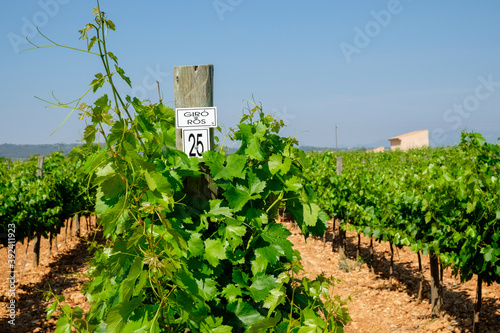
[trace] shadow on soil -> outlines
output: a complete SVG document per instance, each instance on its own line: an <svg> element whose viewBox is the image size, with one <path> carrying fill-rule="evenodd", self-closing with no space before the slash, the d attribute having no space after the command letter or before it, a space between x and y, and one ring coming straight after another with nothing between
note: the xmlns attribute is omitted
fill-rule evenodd
<svg viewBox="0 0 500 333"><path fill-rule="evenodd" d="M78 269L86 264L92 258L87 249L86 241L81 239L73 249L55 255L55 259L49 264L50 271L44 275L41 281L37 283L31 283L21 284L17 286L18 294L16 301L18 310L15 321L16 325L14 326L8 323L8 319L0 318L0 333L30 333L39 328L38 332L52 332L55 328L53 323L49 323L46 319L46 310L50 302L46 302L43 295L44 291L52 290L55 294L60 295L66 290L77 283L77 279ZM96 231L95 239L98 243L103 244L102 231Z"/></svg>
<svg viewBox="0 0 500 333"><path fill-rule="evenodd" d="M361 245L360 252L360 256L370 269L372 264L377 278L385 281L385 288L391 288L406 292L411 297L416 301L417 299L419 284L419 278L418 265L416 268L414 263L419 261L416 253L414 261L402 262L398 259L398 249L394 246L393 285L389 287L390 271L390 247L388 243L384 242L386 249L382 252L375 252L373 263L370 262L370 257L369 248ZM470 298L466 292L456 290L460 285L458 281L457 284L453 284L443 285L443 314L447 314L452 318L456 319L455 327L462 331L466 328L472 328L468 325L464 325L463 322L473 318L474 308L474 300ZM480 320L483 327L500 327L500 316L494 314L500 311L500 305L494 297L485 297L483 294L482 301L482 308ZM422 255L422 262L424 279L421 302L425 303L429 303L429 314L426 318L430 319L430 302L428 296L430 293L430 275L428 267L428 258ZM346 241L346 254L348 259L352 260L356 260L358 245L358 237L348 234ZM327 234L324 241L329 242L337 241L339 239L333 239L331 228ZM335 244L336 252L338 252L338 244Z"/></svg>

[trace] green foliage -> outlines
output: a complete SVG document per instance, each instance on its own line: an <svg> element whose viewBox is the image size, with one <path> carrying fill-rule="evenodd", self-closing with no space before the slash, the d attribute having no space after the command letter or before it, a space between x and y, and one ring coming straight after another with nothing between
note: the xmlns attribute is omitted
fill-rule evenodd
<svg viewBox="0 0 500 333"><path fill-rule="evenodd" d="M9 171L4 163L0 163L0 233L6 233L8 229L16 229L15 235L17 240L22 242L26 238L31 239L37 236L47 236L50 232L57 234L67 218L73 217L75 213L88 210L93 204L94 200L85 194L82 175L78 170L84 163L80 160L67 160L59 151L44 157L43 174L41 179L37 175L38 167L37 163L38 157L33 155L28 161L11 163ZM5 243L8 239L4 238L0 240Z"/></svg>
<svg viewBox="0 0 500 333"><path fill-rule="evenodd" d="M279 207L286 207L293 215L305 235L322 235L326 229L327 217L317 205L314 192L303 178L307 165L304 153L295 147L297 141L277 135L282 124L263 112L260 105L248 110L229 139L241 141L241 146L236 153L229 155L222 149L204 152L202 159L190 158L175 146L174 111L163 104L145 104L135 98L120 96L114 82L115 74L130 84L115 55L106 51L105 30L116 28L98 7L94 10L95 20L80 31L82 39L86 40L88 53L97 46L105 73L96 75L91 84L92 90L97 91L107 83L112 95L104 95L90 105L80 104L81 116L89 120L84 136L87 146L91 147L99 134L107 145L87 156L83 169L96 188L96 211L108 242L97 249L89 269L90 280L83 289L92 305L90 311L82 317L79 310L63 308L58 323L59 332L70 332L72 328L80 332L179 332L187 330L195 332L341 332L349 319L345 300L329 295L336 280L322 276L314 280L297 278L301 271L300 256L287 238L291 233L284 226L276 222ZM204 194L187 186L188 179L202 179L211 178L215 195L211 199L199 200ZM57 302L49 308L49 315L59 306Z"/></svg>
<svg viewBox="0 0 500 333"><path fill-rule="evenodd" d="M439 255L440 261L446 266L451 266L455 274L459 274L463 281L471 280L473 274L480 275L485 283L500 282L499 211L500 197L499 174L500 160L499 145L488 144L479 133L463 133L460 147L415 150L407 152L386 152L377 154L355 153L328 153L307 155L312 166L309 173L310 182L319 195L320 206L338 219L349 222L350 228L369 237L390 242L397 246L410 246L412 250L427 253L431 250ZM336 156L344 156L344 172L340 175L336 175Z"/></svg>

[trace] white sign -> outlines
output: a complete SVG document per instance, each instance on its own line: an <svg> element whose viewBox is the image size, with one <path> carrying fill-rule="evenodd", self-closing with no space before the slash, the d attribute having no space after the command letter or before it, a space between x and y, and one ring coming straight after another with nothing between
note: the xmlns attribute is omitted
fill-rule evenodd
<svg viewBox="0 0 500 333"><path fill-rule="evenodd" d="M176 128L181 129L179 128L208 127L217 127L217 112L216 107L200 107L198 108L176 108Z"/></svg>
<svg viewBox="0 0 500 333"><path fill-rule="evenodd" d="M203 128L199 129L182 129L183 147L183 151L190 157L202 157L202 153L205 151L210 150L210 139L209 128Z"/></svg>

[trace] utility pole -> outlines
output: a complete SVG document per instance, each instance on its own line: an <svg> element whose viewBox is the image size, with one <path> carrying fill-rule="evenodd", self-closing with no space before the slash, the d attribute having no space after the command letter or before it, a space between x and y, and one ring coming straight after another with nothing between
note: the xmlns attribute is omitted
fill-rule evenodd
<svg viewBox="0 0 500 333"><path fill-rule="evenodd" d="M336 152L338 152L338 148L337 133L337 124L335 124L335 138L336 148Z"/></svg>

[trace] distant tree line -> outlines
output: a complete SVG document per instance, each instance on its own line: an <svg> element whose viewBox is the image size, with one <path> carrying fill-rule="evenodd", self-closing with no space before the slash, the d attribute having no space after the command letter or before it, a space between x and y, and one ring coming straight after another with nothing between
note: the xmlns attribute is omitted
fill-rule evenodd
<svg viewBox="0 0 500 333"><path fill-rule="evenodd" d="M20 160L27 160L30 156L35 155L42 155L44 156L56 151L59 151L66 155L78 144L67 144L62 143L58 144L31 144L27 145L15 144L0 144L0 161L5 159Z"/></svg>

